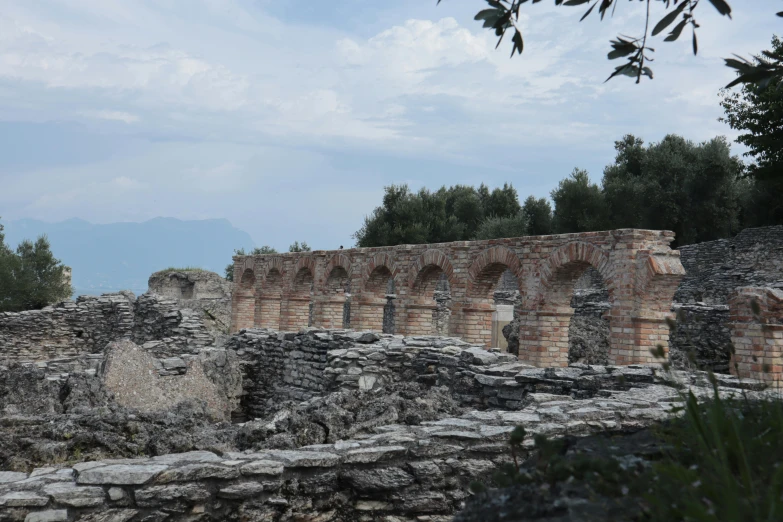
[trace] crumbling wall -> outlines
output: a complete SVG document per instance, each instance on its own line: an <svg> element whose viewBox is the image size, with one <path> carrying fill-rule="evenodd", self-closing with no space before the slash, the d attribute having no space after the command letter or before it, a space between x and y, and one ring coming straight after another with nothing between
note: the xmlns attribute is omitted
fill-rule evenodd
<svg viewBox="0 0 783 522"><path fill-rule="evenodd" d="M70 357L101 352L110 341L130 337L135 325L133 294L127 293L118 293L99 296L80 296L74 301L65 301L43 309L13 313L0 313L0 360L11 361L27 360L32 361Z"/></svg>
<svg viewBox="0 0 783 522"><path fill-rule="evenodd" d="M204 270L190 270L186 271L164 270L151 275L148 282L148 293L176 300L177 308L193 310L204 316L203 321L212 332L227 334L230 326L231 310L232 283L228 281L216 273Z"/></svg>
<svg viewBox="0 0 783 522"><path fill-rule="evenodd" d="M742 230L736 237L680 247L680 256L686 273L674 297L674 309L677 313L677 326L670 338L670 358L677 367L695 366L701 369L709 369L720 372L728 372L730 368L730 346L731 342L729 310L729 298L739 287L756 286L783 289L783 225Z"/></svg>

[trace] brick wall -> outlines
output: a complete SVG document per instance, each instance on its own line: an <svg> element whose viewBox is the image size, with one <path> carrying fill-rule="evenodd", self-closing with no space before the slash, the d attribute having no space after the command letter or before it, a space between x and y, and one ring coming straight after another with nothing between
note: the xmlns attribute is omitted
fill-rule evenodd
<svg viewBox="0 0 783 522"><path fill-rule="evenodd" d="M671 315L672 296L684 272L677 252L671 250L672 232L623 229L612 231L425 245L414 245L235 257L235 279L248 282L234 299L233 330L275 323L264 319L265 300L279 301L279 322L281 330L294 331L307 326L344 327L342 311L348 293L339 290L344 282L351 290L351 328L378 330L383 306L389 314L389 284L394 286L394 332L406 335L449 335L489 346L492 338L491 317L495 309L493 292L516 282L520 293L519 312L524 318L520 346L520 358L540 366L566 366L568 361L568 324L573 311L570 305L576 281L592 266L606 283L611 308L607 314L611 326L609 361L624 364L652 362L650 350L658 344L668 345L668 329L664 320ZM270 291L271 281L280 282L278 291ZM437 285L448 285L448 297ZM276 305L267 307L274 314Z"/></svg>

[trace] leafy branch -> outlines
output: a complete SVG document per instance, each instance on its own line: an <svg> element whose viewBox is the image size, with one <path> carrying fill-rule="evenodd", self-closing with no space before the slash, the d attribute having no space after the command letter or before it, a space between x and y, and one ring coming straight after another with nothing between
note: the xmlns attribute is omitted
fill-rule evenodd
<svg viewBox="0 0 783 522"><path fill-rule="evenodd" d="M649 54L655 50L647 45L648 36L656 36L677 22L663 40L669 43L678 40L686 27L690 26L692 35L691 39L693 54L698 55L698 43L696 31L700 26L696 21L695 12L701 0L655 0L663 3L669 12L658 21L650 32L650 7L652 0L643 0L646 4L645 24L643 33L640 37L619 36L610 42L612 49L607 56L609 60L627 58L626 62L616 67L613 73L608 77L607 81L617 76L628 76L636 79L636 84L641 81L642 75L653 79L653 73L650 67L644 64L654 61ZM473 19L483 22L483 27L492 30L498 38L496 49L498 48L507 32L513 30L511 56L523 53L524 43L522 32L518 24L520 8L526 3L536 4L542 0L485 0L489 7L478 12ZM783 78L783 57L778 54L755 63L739 57L726 60L726 65L736 70L739 74L738 78L726 87L731 87L740 83L755 83L765 86L776 79ZM613 15L619 0L555 0L556 6L589 6L581 17L580 22L586 19L598 7L597 12L602 21L607 13ZM726 0L704 0L709 2L721 15L731 17L732 9ZM783 10L776 15L783 18ZM436 0L439 5L442 0Z"/></svg>

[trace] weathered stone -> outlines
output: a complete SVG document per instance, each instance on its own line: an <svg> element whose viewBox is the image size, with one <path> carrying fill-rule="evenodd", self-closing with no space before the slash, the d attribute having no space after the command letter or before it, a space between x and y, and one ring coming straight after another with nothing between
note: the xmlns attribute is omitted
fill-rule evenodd
<svg viewBox="0 0 783 522"><path fill-rule="evenodd" d="M103 489L99 487L82 487L76 486L71 483L65 484L55 483L45 486L43 489L44 493L51 496L54 501L60 504L72 507L91 507L103 505L105 496Z"/></svg>
<svg viewBox="0 0 783 522"><path fill-rule="evenodd" d="M63 509L64 510L50 510L30 513L24 518L25 522L62 522L68 520L68 511Z"/></svg>
<svg viewBox="0 0 783 522"><path fill-rule="evenodd" d="M196 464L191 464L171 469L166 470L160 473L155 480L156 483L163 484L173 482L195 481L210 478L227 480L237 478L240 474L239 470L233 467L227 467L213 464L201 463Z"/></svg>
<svg viewBox="0 0 783 522"><path fill-rule="evenodd" d="M387 468L363 469L351 469L346 471L341 474L341 478L345 480L356 490L360 492L371 492L391 490L395 490L412 484L414 480L413 476L399 468L393 467Z"/></svg>
<svg viewBox="0 0 783 522"><path fill-rule="evenodd" d="M77 484L96 485L138 485L145 484L150 481L160 473L168 469L167 465L154 464L144 465L126 465L118 464L91 468L78 473Z"/></svg>
<svg viewBox="0 0 783 522"><path fill-rule="evenodd" d="M282 463L277 461L265 460L255 460L243 465L240 469L241 475L262 475L277 476L283 474L284 467Z"/></svg>
<svg viewBox="0 0 783 522"><path fill-rule="evenodd" d="M48 497L43 496L33 491L12 491L0 495L0 507L39 507L46 506L49 501Z"/></svg>

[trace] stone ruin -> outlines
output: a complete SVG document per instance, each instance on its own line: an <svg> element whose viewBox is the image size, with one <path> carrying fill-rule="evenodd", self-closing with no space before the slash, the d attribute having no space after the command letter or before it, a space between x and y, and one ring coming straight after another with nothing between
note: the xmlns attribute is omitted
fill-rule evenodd
<svg viewBox="0 0 783 522"><path fill-rule="evenodd" d="M456 317L491 317L499 305L509 305L524 319L525 295L507 282L534 281L493 269L501 284L485 286L489 307L455 308L462 298L454 278L434 278L432 301L411 309L409 289L384 281L384 300L372 301L369 314L361 285L343 285L343 293L318 300L318 283L311 284L314 306L298 304L307 322L339 317L353 329L306 327L291 331L254 327L223 335L197 300L223 298L181 292L182 277L155 278L154 291L138 297L125 293L83 298L42 310L0 317L0 520L53 521L260 520L267 521L448 521L476 522L487 518L471 501L471 482L489 480L494 470L511 459L507 442L510 431L520 424L526 428L525 453L538 433L588 444L609 433L621 438L616 451L633 446L647 427L671 417L684 389L703 399L713 393L706 374L691 365L715 369L719 392L724 396L778 396L766 386L780 373L783 338L783 284L774 260L783 259L783 226L747 231L733 240L732 256L718 255L722 269L709 268L717 261L698 261L688 253L713 252L716 242L680 249L687 273L676 290L672 314L679 322L669 341L672 361L691 349L697 356L669 373L654 363L616 365L611 359L611 298L603 276L583 266L568 278L575 287L569 297L567 366L541 367L541 359L528 359L494 345L492 328L473 337L454 335ZM440 335L382 331L403 326L415 315L441 325ZM719 369L713 365L726 351L706 348L726 333L735 346L734 359ZM678 341L686 316L677 312L682 306L714 318L688 325L687 343ZM268 294L253 297L253 321L269 309ZM247 313L247 292L239 285L231 300ZM358 329L369 316L383 328ZM280 310L290 309L289 294L280 294ZM328 256L317 254L315 267L329 266ZM486 255L489 264L498 263L498 253ZM460 251L468 262L470 243ZM724 371L736 367L741 378Z"/></svg>

